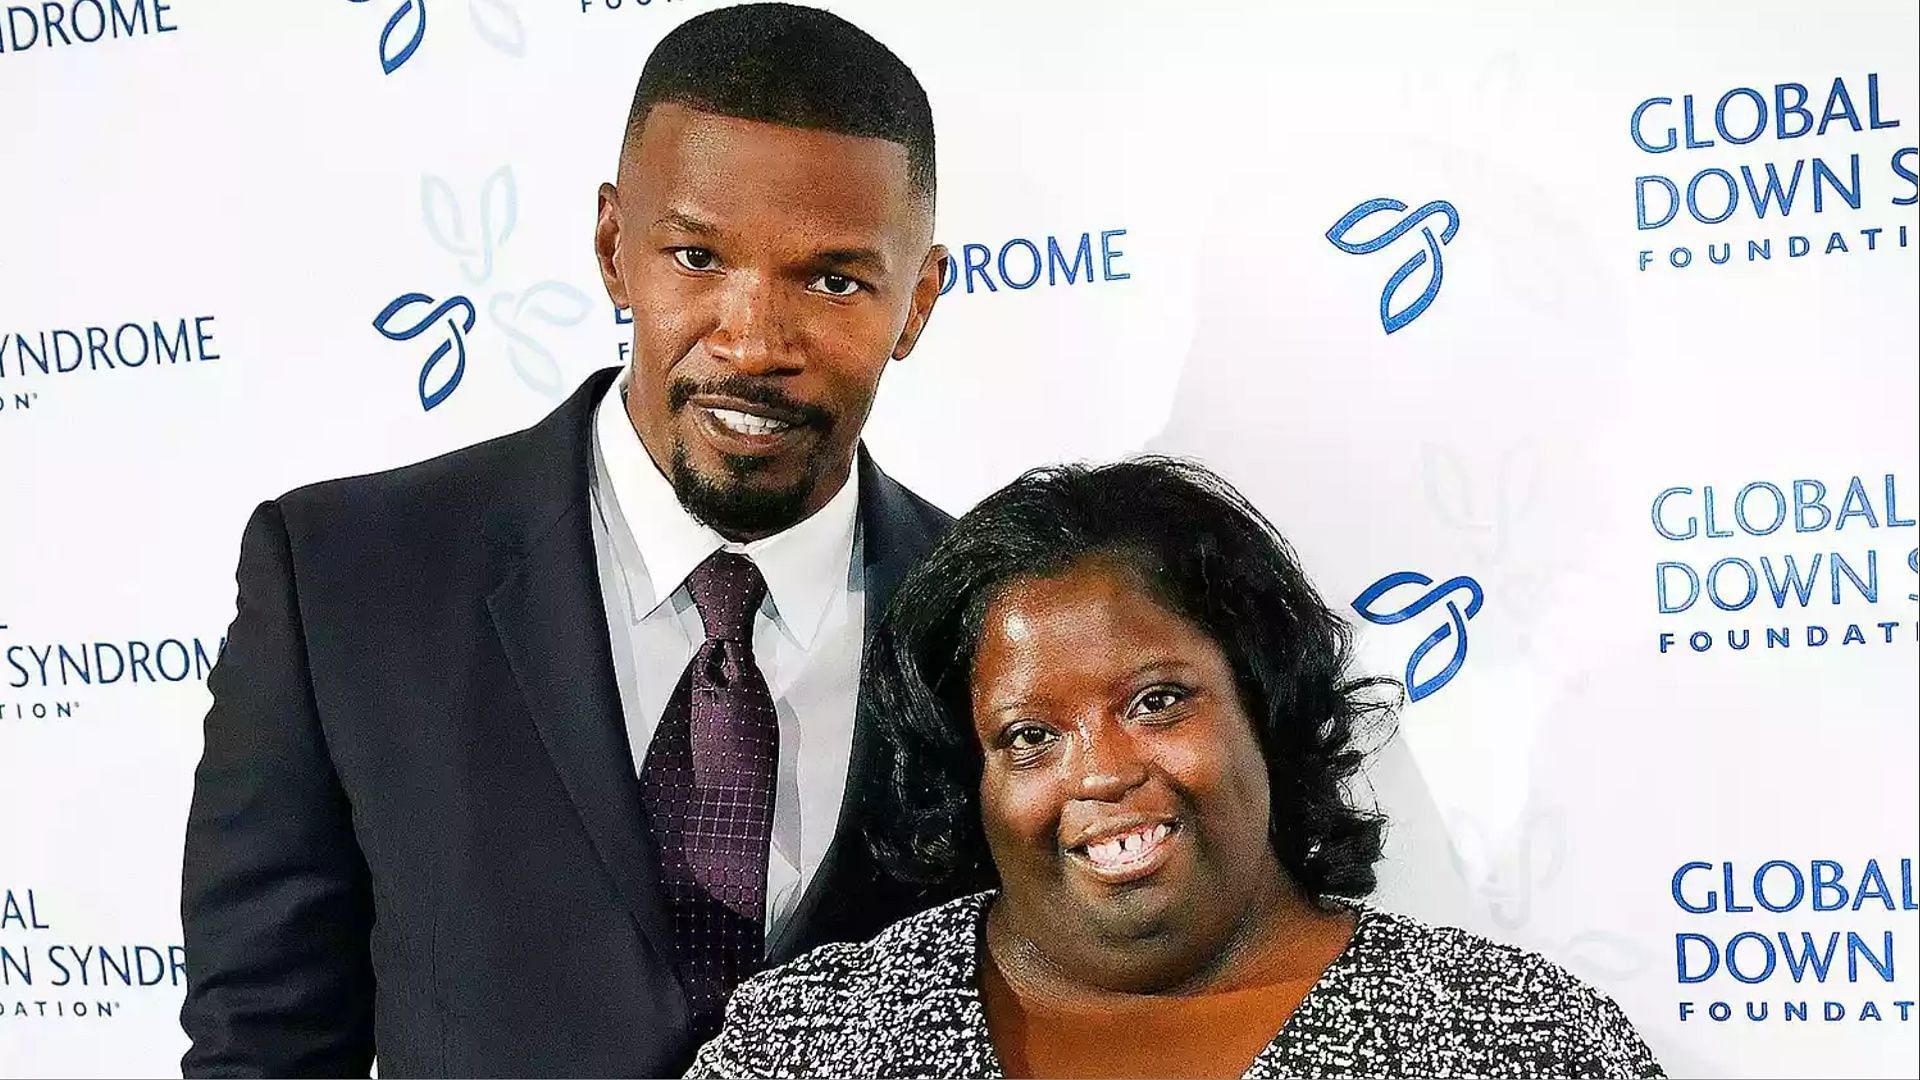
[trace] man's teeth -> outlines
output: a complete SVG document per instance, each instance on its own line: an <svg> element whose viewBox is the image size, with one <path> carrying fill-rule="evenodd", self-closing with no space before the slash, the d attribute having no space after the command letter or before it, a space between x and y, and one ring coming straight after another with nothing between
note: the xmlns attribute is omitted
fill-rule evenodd
<svg viewBox="0 0 1920 1080"><path fill-rule="evenodd" d="M774 434L788 430L792 424L740 411L720 408L711 408L706 411L723 427L736 433L759 436Z"/></svg>
<svg viewBox="0 0 1920 1080"><path fill-rule="evenodd" d="M1163 823L1119 836L1106 839L1088 845L1087 854L1094 863L1113 864L1136 861L1170 834L1171 830L1169 825Z"/></svg>

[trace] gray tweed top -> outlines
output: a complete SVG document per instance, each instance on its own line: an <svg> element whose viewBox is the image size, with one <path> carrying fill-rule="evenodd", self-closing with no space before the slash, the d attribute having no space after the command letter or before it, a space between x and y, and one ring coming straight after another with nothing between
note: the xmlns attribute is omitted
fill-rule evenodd
<svg viewBox="0 0 1920 1080"><path fill-rule="evenodd" d="M1454 929L1434 927L1358 904L1358 926L1351 941L1248 1070L1247 1078L1359 1076L1664 1076L1647 1048L1614 1002L1541 956ZM830 944L743 983L729 1002L722 1031L699 1052L688 1077L1002 1077L977 988L977 967L990 892L964 897L895 924L868 944Z"/></svg>

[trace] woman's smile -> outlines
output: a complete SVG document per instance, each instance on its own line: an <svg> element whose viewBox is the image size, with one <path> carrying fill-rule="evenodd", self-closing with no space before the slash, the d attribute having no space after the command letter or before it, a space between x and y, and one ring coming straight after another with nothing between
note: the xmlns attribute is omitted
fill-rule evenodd
<svg viewBox="0 0 1920 1080"><path fill-rule="evenodd" d="M1178 839L1179 819L1117 821L1089 830L1091 838L1066 848L1069 863L1099 881L1108 884L1124 884L1142 880L1160 871L1174 855Z"/></svg>

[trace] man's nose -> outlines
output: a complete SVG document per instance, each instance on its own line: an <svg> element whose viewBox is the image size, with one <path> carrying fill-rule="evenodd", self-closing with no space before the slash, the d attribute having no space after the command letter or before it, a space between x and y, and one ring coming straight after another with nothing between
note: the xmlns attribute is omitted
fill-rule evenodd
<svg viewBox="0 0 1920 1080"><path fill-rule="evenodd" d="M774 281L764 274L732 273L719 298L720 308L716 322L707 339L708 352L742 374L752 376L794 372L803 366L799 351L791 347L788 331L788 316Z"/></svg>
<svg viewBox="0 0 1920 1080"><path fill-rule="evenodd" d="M1095 720L1082 725L1078 762L1079 770L1077 797L1106 803L1118 801L1147 778L1147 766L1131 734L1123 725L1106 720Z"/></svg>

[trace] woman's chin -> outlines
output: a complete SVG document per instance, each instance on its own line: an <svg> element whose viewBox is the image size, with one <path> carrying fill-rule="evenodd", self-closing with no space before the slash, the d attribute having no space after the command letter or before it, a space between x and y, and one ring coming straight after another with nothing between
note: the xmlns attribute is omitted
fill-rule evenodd
<svg viewBox="0 0 1920 1080"><path fill-rule="evenodd" d="M1158 937L1179 921L1180 913L1190 908L1191 864L1181 851L1166 851L1149 866L1099 867L1076 855L1069 855L1067 873L1074 900L1101 937L1131 939Z"/></svg>

